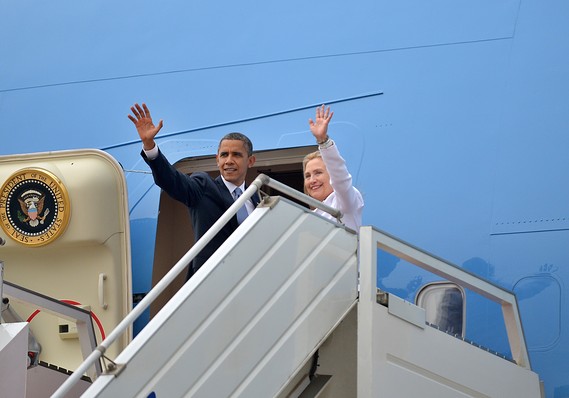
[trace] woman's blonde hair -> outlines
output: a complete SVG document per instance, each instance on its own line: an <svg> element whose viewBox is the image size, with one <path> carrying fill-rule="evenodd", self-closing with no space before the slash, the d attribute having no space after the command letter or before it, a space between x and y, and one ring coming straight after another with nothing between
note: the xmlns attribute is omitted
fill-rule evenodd
<svg viewBox="0 0 569 398"><path fill-rule="evenodd" d="M303 167L303 178L304 176L305 171L306 167L306 164L310 161L316 158L322 158L320 151L317 151L310 153L305 156L302 163Z"/></svg>

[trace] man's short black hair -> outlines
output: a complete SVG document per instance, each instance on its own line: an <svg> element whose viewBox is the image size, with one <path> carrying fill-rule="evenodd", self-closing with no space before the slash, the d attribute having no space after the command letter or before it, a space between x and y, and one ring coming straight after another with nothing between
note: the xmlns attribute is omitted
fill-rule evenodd
<svg viewBox="0 0 569 398"><path fill-rule="evenodd" d="M238 140L243 142L247 151L247 153L249 157L253 155L253 146L251 141L248 137L241 133L237 132L232 132L227 134L223 137L221 139L218 146L218 153L220 148L222 141L227 140Z"/></svg>

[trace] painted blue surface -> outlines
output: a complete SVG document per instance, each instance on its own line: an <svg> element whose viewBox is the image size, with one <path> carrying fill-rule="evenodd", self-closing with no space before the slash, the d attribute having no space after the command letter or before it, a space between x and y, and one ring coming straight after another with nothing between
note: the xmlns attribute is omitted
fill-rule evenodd
<svg viewBox="0 0 569 398"><path fill-rule="evenodd" d="M159 194L140 156L136 133L126 116L132 103L146 101L155 117L166 121L158 142L171 161L215 153L218 139L231 129L248 133L258 150L313 145L306 123L317 103L332 103L335 113L331 130L366 201L364 224L375 226L517 293L533 367L544 381L547 397L569 396L565 359L569 354L568 306L569 262L569 100L569 2L562 0L484 0L386 1L382 0L267 3L251 2L182 2L122 4L105 0L93 3L0 1L0 114L1 154L93 147L106 150L122 164L127 179L131 222L134 293L145 293L150 285ZM506 344L499 311L468 293L467 337L502 352ZM403 266L380 271L379 285L412 300L420 286L435 278Z"/></svg>

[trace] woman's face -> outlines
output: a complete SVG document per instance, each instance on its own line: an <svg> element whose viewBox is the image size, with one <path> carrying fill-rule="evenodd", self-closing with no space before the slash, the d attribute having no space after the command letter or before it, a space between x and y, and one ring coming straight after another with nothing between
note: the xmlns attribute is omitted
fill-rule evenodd
<svg viewBox="0 0 569 398"><path fill-rule="evenodd" d="M306 193L310 196L318 200L323 201L334 191L330 183L330 177L322 159L318 157L309 161L306 165L304 175L304 185Z"/></svg>

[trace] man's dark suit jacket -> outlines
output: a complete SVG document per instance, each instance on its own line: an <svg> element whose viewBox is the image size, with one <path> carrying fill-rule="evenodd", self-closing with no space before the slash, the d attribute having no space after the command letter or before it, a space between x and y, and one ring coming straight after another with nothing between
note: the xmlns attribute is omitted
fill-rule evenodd
<svg viewBox="0 0 569 398"><path fill-rule="evenodd" d="M220 176L214 179L204 172L196 172L189 175L180 172L174 168L160 151L158 157L152 160L148 160L143 150L141 155L152 170L155 183L174 199L179 201L186 205L189 209L195 237L195 241L201 238L208 230L234 202L233 198ZM188 270L187 279L191 277L235 230L239 226L235 215L198 255L194 258ZM255 207L259 202L259 198L257 193L251 198Z"/></svg>

